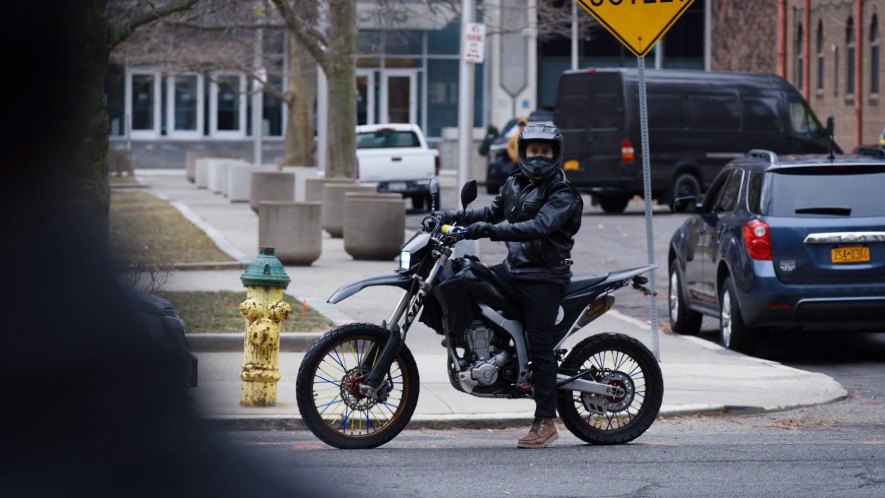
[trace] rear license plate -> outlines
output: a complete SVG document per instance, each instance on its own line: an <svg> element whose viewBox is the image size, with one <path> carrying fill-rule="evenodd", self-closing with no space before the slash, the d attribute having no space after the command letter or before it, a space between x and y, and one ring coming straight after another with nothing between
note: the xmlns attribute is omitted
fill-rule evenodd
<svg viewBox="0 0 885 498"><path fill-rule="evenodd" d="M388 190L394 192L398 192L405 191L407 187L406 183L400 182L394 182L389 184L388 185Z"/></svg>
<svg viewBox="0 0 885 498"><path fill-rule="evenodd" d="M831 249L832 259L832 263L849 263L870 262L870 252L869 247L863 246L847 246L845 247L839 247Z"/></svg>

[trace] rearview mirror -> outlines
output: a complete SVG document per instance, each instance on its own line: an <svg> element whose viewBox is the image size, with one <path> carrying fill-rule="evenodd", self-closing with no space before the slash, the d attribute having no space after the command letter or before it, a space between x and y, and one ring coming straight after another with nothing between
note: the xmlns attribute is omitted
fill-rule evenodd
<svg viewBox="0 0 885 498"><path fill-rule="evenodd" d="M834 118L833 116L829 116L826 121L826 125L824 131L826 137L832 137L834 132Z"/></svg>
<svg viewBox="0 0 885 498"><path fill-rule="evenodd" d="M429 188L431 203L431 211L438 211L441 209L440 202L441 204L439 184L435 178L432 178L429 183Z"/></svg>
<svg viewBox="0 0 885 498"><path fill-rule="evenodd" d="M476 180L470 180L463 185L460 196L462 207L464 210L472 202L477 198L477 184Z"/></svg>
<svg viewBox="0 0 885 498"><path fill-rule="evenodd" d="M673 205L674 212L683 213L692 213L697 211L697 198L693 196L689 196L685 197L676 198Z"/></svg>

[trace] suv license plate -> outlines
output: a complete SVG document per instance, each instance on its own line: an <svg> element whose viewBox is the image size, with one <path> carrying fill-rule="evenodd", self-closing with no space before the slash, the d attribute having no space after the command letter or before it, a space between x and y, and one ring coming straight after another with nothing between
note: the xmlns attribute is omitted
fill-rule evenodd
<svg viewBox="0 0 885 498"><path fill-rule="evenodd" d="M400 182L394 182L388 184L388 190L392 192L401 192L406 190L406 183Z"/></svg>
<svg viewBox="0 0 885 498"><path fill-rule="evenodd" d="M832 248L832 263L849 263L870 262L870 252L869 247L863 246L849 246L845 247Z"/></svg>

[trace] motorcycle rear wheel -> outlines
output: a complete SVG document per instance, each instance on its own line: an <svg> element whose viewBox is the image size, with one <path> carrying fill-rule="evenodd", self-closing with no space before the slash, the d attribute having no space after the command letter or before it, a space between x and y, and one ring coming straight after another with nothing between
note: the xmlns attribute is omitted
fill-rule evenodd
<svg viewBox="0 0 885 498"><path fill-rule="evenodd" d="M663 381L660 368L653 354L640 341L622 334L604 333L589 337L577 345L560 366L560 374L575 375L582 371L589 371L583 378L618 386L627 390L627 395L618 398L612 397L591 396L580 392L559 390L557 408L561 419L566 428L576 436L586 442L598 445L622 444L634 440L645 432L655 420L661 406L663 394ZM588 401L593 405L601 409L593 410L588 407Z"/></svg>
<svg viewBox="0 0 885 498"><path fill-rule="evenodd" d="M419 392L419 377L417 365L410 351L404 345L394 360L382 384L389 392L379 401L372 400L358 391L389 335L387 330L374 324L358 323L338 327L327 333L308 351L300 366L296 383L296 399L304 423L313 434L328 445L342 449L365 449L378 447L390 441L402 431L410 420L417 404Z"/></svg>

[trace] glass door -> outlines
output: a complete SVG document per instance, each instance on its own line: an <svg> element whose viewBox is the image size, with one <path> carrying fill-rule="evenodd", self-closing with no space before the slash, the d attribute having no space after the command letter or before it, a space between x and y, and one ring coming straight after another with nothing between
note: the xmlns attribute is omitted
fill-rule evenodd
<svg viewBox="0 0 885 498"><path fill-rule="evenodd" d="M357 125L372 124L376 124L375 107L375 71L370 70L366 71L357 70L356 74L357 90Z"/></svg>
<svg viewBox="0 0 885 498"><path fill-rule="evenodd" d="M383 70L382 105L382 123L417 123L417 70Z"/></svg>

